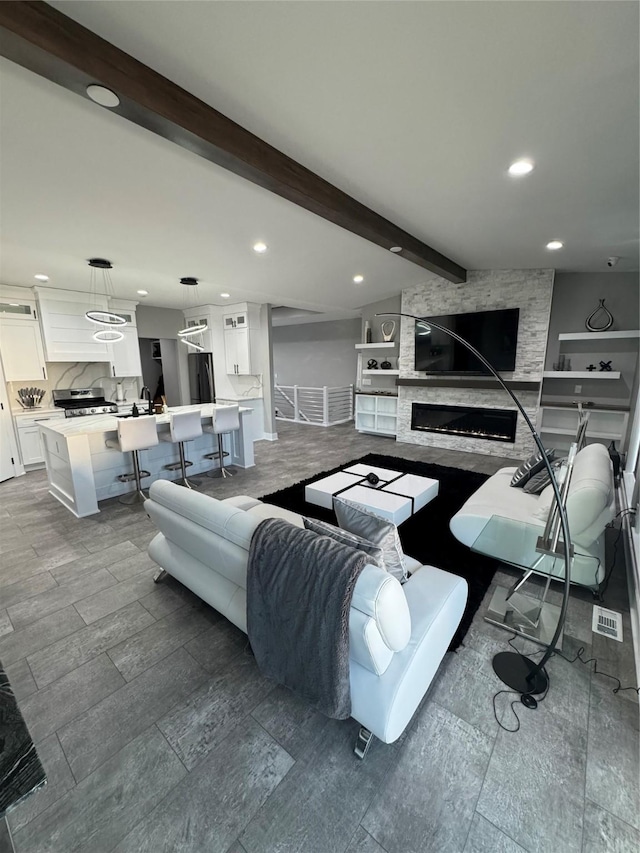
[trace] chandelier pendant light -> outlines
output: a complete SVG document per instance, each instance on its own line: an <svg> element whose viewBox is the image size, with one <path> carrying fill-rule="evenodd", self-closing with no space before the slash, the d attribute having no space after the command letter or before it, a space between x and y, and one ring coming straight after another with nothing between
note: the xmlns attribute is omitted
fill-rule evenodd
<svg viewBox="0 0 640 853"><path fill-rule="evenodd" d="M198 323L188 324L177 332L178 338L191 349L196 352L201 352L205 351L204 343L202 335L208 329L207 321ZM197 307L200 303L198 292L198 279L188 276L180 278L180 282L186 289L184 295L184 310Z"/></svg>
<svg viewBox="0 0 640 853"><path fill-rule="evenodd" d="M85 317L89 321L103 327L94 333L93 339L97 341L113 343L123 340L124 334L116 328L126 325L127 319L110 310L94 307L85 312ZM90 289L92 302L95 306L99 297L96 270L102 270L104 296L108 299L115 295L113 285L109 271L114 267L109 260L101 258L91 258L87 261L91 269Z"/></svg>

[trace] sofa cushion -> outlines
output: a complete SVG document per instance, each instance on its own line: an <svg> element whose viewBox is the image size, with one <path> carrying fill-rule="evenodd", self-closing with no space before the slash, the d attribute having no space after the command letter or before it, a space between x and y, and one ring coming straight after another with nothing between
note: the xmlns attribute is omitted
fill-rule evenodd
<svg viewBox="0 0 640 853"><path fill-rule="evenodd" d="M527 483L530 478L542 470L545 466L544 457L541 451L539 449L518 467L513 475L510 485L513 487L522 487ZM555 449L549 449L545 451L548 460L553 461L555 454Z"/></svg>
<svg viewBox="0 0 640 853"><path fill-rule="evenodd" d="M248 550L253 533L260 519L253 516L249 513L216 499L211 496L187 489L167 480L157 480L150 487L150 496L153 501L237 545Z"/></svg>
<svg viewBox="0 0 640 853"><path fill-rule="evenodd" d="M382 549L377 545L357 535L325 522L305 517L303 519L305 528L319 535L327 536L333 540L361 551L368 555L370 562L384 569L384 561Z"/></svg>
<svg viewBox="0 0 640 853"><path fill-rule="evenodd" d="M545 466L528 480L523 487L525 492L529 494L541 495L546 488L551 482L550 476L549 472ZM550 465L558 481L558 473L565 462L565 458L555 461Z"/></svg>
<svg viewBox="0 0 640 853"><path fill-rule="evenodd" d="M279 518L284 520L297 527L303 527L303 517L296 513L274 505L260 502L247 510L246 515L253 519L254 523L271 518Z"/></svg>
<svg viewBox="0 0 640 853"><path fill-rule="evenodd" d="M334 508L339 526L377 545L382 549L385 569L403 583L407 577L407 571L404 561L404 556L396 525L358 504L343 498L334 498Z"/></svg>

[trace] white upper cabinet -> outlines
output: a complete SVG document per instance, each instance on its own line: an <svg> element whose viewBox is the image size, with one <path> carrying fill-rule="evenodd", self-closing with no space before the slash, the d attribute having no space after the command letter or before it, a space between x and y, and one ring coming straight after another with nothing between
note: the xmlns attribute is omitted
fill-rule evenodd
<svg viewBox="0 0 640 853"><path fill-rule="evenodd" d="M28 323L22 320L2 315L0 319L0 350L4 367L5 379L9 381L33 381L47 378L44 353L39 324L34 320Z"/></svg>
<svg viewBox="0 0 640 853"><path fill-rule="evenodd" d="M123 340L117 342L110 345L111 349L111 368L112 376L117 378L134 377L142 376L142 371L138 337L136 326L126 326L118 329L124 336Z"/></svg>
<svg viewBox="0 0 640 853"><path fill-rule="evenodd" d="M41 334L36 312L35 301L17 297L6 296L4 292L0 297L0 348L6 381L32 381L46 379L47 375Z"/></svg>
<svg viewBox="0 0 640 853"><path fill-rule="evenodd" d="M142 376L142 371L135 310L137 303L125 300L116 300L112 299L109 303L110 308L127 321L126 325L116 327L124 336L122 340L109 344L111 368L111 375L116 378L137 377Z"/></svg>
<svg viewBox="0 0 640 853"><path fill-rule="evenodd" d="M229 311L223 315L223 322L226 370L227 374L240 375L254 375L260 372L257 363L259 324L259 305L243 303L228 307Z"/></svg>
<svg viewBox="0 0 640 853"><path fill-rule="evenodd" d="M93 335L100 327L86 319L85 312L90 309L105 310L109 307L105 296L90 296L83 293L46 288L35 288L38 300L46 360L50 362L110 362L110 349L109 344L93 340Z"/></svg>
<svg viewBox="0 0 640 853"><path fill-rule="evenodd" d="M205 326L204 331L186 338L203 347L205 352L213 353L213 318L210 306L201 306L196 308L186 309L183 312L185 323L185 327L194 326ZM189 352L196 352L195 348L190 347L187 343L181 342L181 347Z"/></svg>

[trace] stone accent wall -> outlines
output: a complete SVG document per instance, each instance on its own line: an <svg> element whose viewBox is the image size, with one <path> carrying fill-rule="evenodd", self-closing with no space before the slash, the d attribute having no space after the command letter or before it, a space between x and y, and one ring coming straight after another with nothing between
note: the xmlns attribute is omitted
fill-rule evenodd
<svg viewBox="0 0 640 853"><path fill-rule="evenodd" d="M554 275L554 270L494 270L490 271L469 271L467 283L453 284L435 275L429 276L425 283L404 290L402 296L402 312L422 316L514 308L520 308L516 365L515 371L502 374L504 379L542 381ZM504 391L486 389L413 387L399 386L397 441L490 455L511 456L515 459L525 458L535 447L529 429L519 416L515 444L414 431L411 430L411 403L418 402L510 409L516 408ZM402 317L400 336L399 361L400 376L404 378L424 378L425 374L414 370L414 322ZM516 391L516 395L535 426L538 411L539 391Z"/></svg>

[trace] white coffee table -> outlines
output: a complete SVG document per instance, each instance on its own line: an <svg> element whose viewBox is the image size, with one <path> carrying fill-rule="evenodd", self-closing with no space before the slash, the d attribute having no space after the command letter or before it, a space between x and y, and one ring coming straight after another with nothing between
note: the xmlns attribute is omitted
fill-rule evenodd
<svg viewBox="0 0 640 853"><path fill-rule="evenodd" d="M359 504L398 525L405 521L437 496L439 488L439 481L433 479L367 465L360 463L305 486L305 501L329 509L333 507L333 497L339 496ZM380 481L375 488L367 483L366 476L370 473L375 473Z"/></svg>

